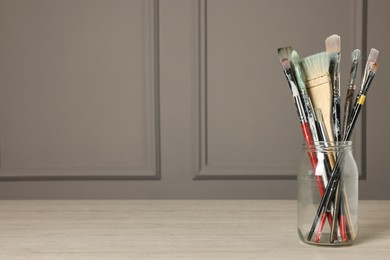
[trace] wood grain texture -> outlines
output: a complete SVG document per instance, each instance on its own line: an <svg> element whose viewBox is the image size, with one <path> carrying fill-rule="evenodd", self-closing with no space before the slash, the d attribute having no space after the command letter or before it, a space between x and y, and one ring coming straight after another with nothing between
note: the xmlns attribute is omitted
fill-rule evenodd
<svg viewBox="0 0 390 260"><path fill-rule="evenodd" d="M296 201L220 200L208 201L162 200L158 201L144 200L120 201L116 200L74 201L0 201L0 259L121 259L330 259L343 259L347 257L355 259L388 259L390 252L390 221L388 217L390 210L390 201L360 201L360 233L358 239L354 246L343 248L330 248L309 246L300 242L296 233Z"/></svg>

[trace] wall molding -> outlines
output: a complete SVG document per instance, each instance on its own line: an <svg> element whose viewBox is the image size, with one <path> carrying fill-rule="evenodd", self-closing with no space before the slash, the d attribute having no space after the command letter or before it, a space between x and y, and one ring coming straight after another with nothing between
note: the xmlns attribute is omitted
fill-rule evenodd
<svg viewBox="0 0 390 260"><path fill-rule="evenodd" d="M17 169L0 165L0 181L19 181L62 180L157 180L161 179L161 162L160 139L160 121L159 98L159 4L159 0L148 0L144 2L145 30L145 41L147 44L145 50L145 71L144 76L146 93L145 97L146 111L146 128L148 131L146 141L147 164L145 168L100 168L91 168L69 167L62 168L54 167L42 168L26 167L22 169Z"/></svg>
<svg viewBox="0 0 390 260"><path fill-rule="evenodd" d="M198 0L196 3L195 23L195 37L197 45L195 49L195 75L193 83L193 125L194 132L193 137L194 161L193 165L194 171L194 180L238 180L253 179L276 180L287 180L296 179L296 165L270 167L266 165L262 166L253 166L249 167L241 166L210 166L208 162L208 152L207 97L208 90L207 75L207 57L208 53L207 44L207 32L208 28L207 19L207 0ZM367 31L367 0L355 0L353 3L352 17L353 21L353 44L352 48L362 47L363 55L366 53ZM365 132L366 126L365 113L363 113L362 118L358 124L355 132L354 145L354 150L355 156L360 172L360 179L366 179L366 168L365 164L366 158L365 152L366 148L365 139Z"/></svg>

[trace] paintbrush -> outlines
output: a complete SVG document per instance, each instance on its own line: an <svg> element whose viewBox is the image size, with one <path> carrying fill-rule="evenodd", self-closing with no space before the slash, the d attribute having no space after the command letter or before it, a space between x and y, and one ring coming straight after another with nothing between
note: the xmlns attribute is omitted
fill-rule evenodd
<svg viewBox="0 0 390 260"><path fill-rule="evenodd" d="M359 101L361 95L364 90L364 86L366 85L366 80L367 82L370 73L372 73L372 67L376 67L377 66L376 63L378 58L379 52L379 51L373 48L370 51L365 67L360 90L357 96L356 97L353 109L351 112L349 120L349 124L351 122L352 116L355 112L354 110L355 110Z"/></svg>
<svg viewBox="0 0 390 260"><path fill-rule="evenodd" d="M375 49L371 49L369 56L366 63L364 74L360 91L357 96L355 104L350 116L349 120L349 124L347 126L344 136L345 141L351 140L354 127L358 117L366 98L367 93L372 81L376 74L377 66L377 60L379 55L379 51ZM347 224L352 222L351 220L346 193L344 188L343 198L344 204L346 218L347 216ZM350 230L351 238L354 239L356 234L351 223ZM347 237L343 236L343 240L347 240Z"/></svg>
<svg viewBox="0 0 390 260"><path fill-rule="evenodd" d="M294 70L295 74L294 74L298 85L305 109L308 121L312 135L312 137L315 142L319 141L317 131L316 121L317 121L312 102L307 92L305 82L304 84L305 78L305 77L300 64L300 59L298 53L294 50L292 50L291 55L289 58Z"/></svg>
<svg viewBox="0 0 390 260"><path fill-rule="evenodd" d="M329 67L329 59L328 55L324 52L304 58L301 62L301 64L305 74L306 78L306 83L307 91L310 97L313 104L314 108L318 108L322 111L324 119L325 126L331 141L333 141L333 135L331 118L332 92L332 88L328 71Z"/></svg>
<svg viewBox="0 0 390 260"><path fill-rule="evenodd" d="M367 63L364 75L364 79L362 85L359 97L356 103L352 114L351 115L349 124L343 138L343 141L348 141L351 139L355 124L360 113L361 109L364 104L368 90L375 75L377 69L377 65L376 61L378 57L379 51L372 49L372 54ZM329 208L330 204L335 192L339 181L341 176L341 172L340 165L344 158L344 153L340 153L335 165L327 187L326 188L325 193L321 200L314 219L312 226L308 235L308 240L310 241L313 235L314 231L319 219L324 211L324 210Z"/></svg>
<svg viewBox="0 0 390 260"><path fill-rule="evenodd" d="M307 145L313 144L313 139L310 131L310 127L307 120L306 114L298 89L296 81L291 65L290 60L292 49L291 47L287 47L283 48L279 48L278 51L282 68L287 80L291 90L293 97L294 102L297 109L298 116L301 124L301 128L304 139ZM317 159L314 153L309 151L310 160L314 170L317 164Z"/></svg>
<svg viewBox="0 0 390 260"><path fill-rule="evenodd" d="M368 76L372 70L371 71L370 67L375 65L376 67L377 60L379 55L379 51L377 49L373 48L371 48L367 60L365 67L363 76L361 85L362 83L361 89L362 89L364 84L368 77Z"/></svg>
<svg viewBox="0 0 390 260"><path fill-rule="evenodd" d="M325 41L326 51L329 55L330 62L329 71L332 83L333 91L333 98L332 117L334 137L335 141L341 141L341 125L340 120L341 116L340 109L340 71L341 45L340 36L336 35L332 35L327 37Z"/></svg>
<svg viewBox="0 0 390 260"><path fill-rule="evenodd" d="M339 221L341 231L341 238L345 243L348 239L346 229L346 221L345 214L347 215L347 219L350 227L350 232L353 237L354 235L354 230L351 221L349 209L348 202L344 186L340 181L336 189L334 205L334 213L335 217L332 224L330 242L334 242L337 237L340 237L340 233L336 233L336 222ZM350 77L348 87L344 109L344 114L342 132L342 137L346 133L346 129L349 122L349 118L352 108L353 99L356 86L355 83L358 65L358 61L360 57L360 49L356 49L351 53L352 63L350 73ZM344 190L340 193L340 189ZM340 209L340 217L338 213Z"/></svg>
<svg viewBox="0 0 390 260"><path fill-rule="evenodd" d="M346 128L349 122L349 117L352 109L353 103L353 99L356 86L355 83L356 76L357 74L358 62L361 53L359 49L355 49L352 53L351 57L352 59L352 63L350 73L350 78L347 91L345 104L344 109L344 115L342 131L342 132L343 137L346 131Z"/></svg>
<svg viewBox="0 0 390 260"><path fill-rule="evenodd" d="M326 51L329 55L330 62L329 71L332 83L333 91L332 117L334 136L335 141L339 141L341 140L340 105L340 73L341 43L340 36L336 35L332 35L326 38L325 43ZM340 198L339 187L337 187L334 204L333 218L333 222L331 226L331 234L337 235L336 230L336 226L338 221L339 205ZM331 242L333 242L333 238L336 236L331 235Z"/></svg>
<svg viewBox="0 0 390 260"><path fill-rule="evenodd" d="M350 117L350 122L347 127L345 137L346 140L350 140L352 135L353 130L358 117L362 107L364 104L366 98L367 92L376 73L377 67L377 63L372 63L374 64L371 64L368 70L369 71L366 79L363 85L359 94L359 97L356 102L354 108Z"/></svg>
<svg viewBox="0 0 390 260"><path fill-rule="evenodd" d="M333 129L332 124L332 106L333 94L332 87L330 79L329 70L329 57L327 53L323 52L321 53L315 54L305 58L301 62L302 66L304 70L306 78L306 83L307 90L312 102L315 109L321 109L322 113L326 130L329 137L329 141L332 142L334 141ZM332 155L329 158L332 168L334 164L334 159Z"/></svg>

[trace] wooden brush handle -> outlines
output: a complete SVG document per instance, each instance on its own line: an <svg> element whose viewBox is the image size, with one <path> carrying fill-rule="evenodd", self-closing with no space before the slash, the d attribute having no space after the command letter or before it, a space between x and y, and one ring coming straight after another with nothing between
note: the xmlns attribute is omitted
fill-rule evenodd
<svg viewBox="0 0 390 260"><path fill-rule="evenodd" d="M324 121L325 126L329 137L329 141L333 142L334 138L332 122L332 115L333 93L330 78L328 74L321 77L315 78L306 82L307 90L313 104L314 108L318 108L321 109Z"/></svg>
<svg viewBox="0 0 390 260"><path fill-rule="evenodd" d="M306 84L308 93L311 99L313 105L315 109L320 109L322 114L324 123L328 137L330 142L334 142L333 126L332 119L333 94L332 86L329 75L325 73L325 75L307 81ZM331 153L329 153L329 160L332 170L335 164L335 159Z"/></svg>

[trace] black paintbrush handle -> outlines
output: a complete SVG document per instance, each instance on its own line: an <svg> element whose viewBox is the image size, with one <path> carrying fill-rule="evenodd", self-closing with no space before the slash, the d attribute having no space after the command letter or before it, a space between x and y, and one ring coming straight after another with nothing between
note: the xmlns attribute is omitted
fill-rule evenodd
<svg viewBox="0 0 390 260"><path fill-rule="evenodd" d="M333 220L331 228L330 242L333 243L334 243L335 240L337 240L337 223L339 223L339 213L341 213L341 203L340 205L341 197L341 191L340 191L342 187L340 187L341 182L339 181L336 187L336 191L335 196L334 203Z"/></svg>
<svg viewBox="0 0 390 260"><path fill-rule="evenodd" d="M343 137L345 137L346 132L348 124L350 123L350 120L349 120L351 113L352 109L354 92L355 92L354 88L348 88L346 96L346 98L344 110L344 114L343 127L342 131Z"/></svg>
<svg viewBox="0 0 390 260"><path fill-rule="evenodd" d="M340 96L335 96L333 102L333 126L335 141L341 141L341 123L340 119L341 115L340 108Z"/></svg>

